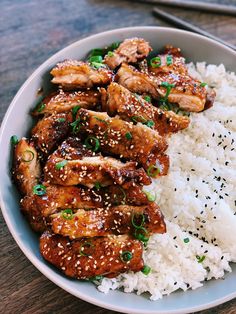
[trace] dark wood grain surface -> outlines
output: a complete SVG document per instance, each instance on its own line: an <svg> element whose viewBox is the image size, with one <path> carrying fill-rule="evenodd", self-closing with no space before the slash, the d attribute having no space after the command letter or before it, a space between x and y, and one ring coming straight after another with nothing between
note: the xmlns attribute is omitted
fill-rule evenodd
<svg viewBox="0 0 236 314"><path fill-rule="evenodd" d="M59 0L55 1L45 0L1 0L0 29L0 65L1 78L0 87L0 122L14 95L25 80L40 64L57 51L67 45L88 35L118 27L148 25L168 25L152 16L150 5L126 1L92 0ZM0 313L8 314L29 313L84 313L111 314L115 312L96 307L74 297L56 286L40 273L26 258L16 244L9 232L1 215L0 218ZM166 9L167 11L192 22L215 35L236 45L236 18L191 11L185 11L178 9ZM202 314L231 314L236 313L236 299L215 308L200 312ZM235 0L228 1L220 0L216 2L227 4L236 4Z"/></svg>

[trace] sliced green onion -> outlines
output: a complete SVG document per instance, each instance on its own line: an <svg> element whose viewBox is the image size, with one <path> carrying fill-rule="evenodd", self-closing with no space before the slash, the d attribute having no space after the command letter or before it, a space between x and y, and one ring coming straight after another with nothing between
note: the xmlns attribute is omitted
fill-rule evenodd
<svg viewBox="0 0 236 314"><path fill-rule="evenodd" d="M168 55L166 58L166 62L167 66L171 65L173 63L173 59L171 55Z"/></svg>
<svg viewBox="0 0 236 314"><path fill-rule="evenodd" d="M131 222L132 224L135 229L139 229L143 227L141 226L143 226L145 222L145 218L144 214L135 214L133 213L131 218ZM141 220L140 224L139 224L135 223L138 221L137 220Z"/></svg>
<svg viewBox="0 0 236 314"><path fill-rule="evenodd" d="M89 278L89 281L100 281L105 277L101 275L99 275Z"/></svg>
<svg viewBox="0 0 236 314"><path fill-rule="evenodd" d="M113 50L114 50L118 48L120 44L120 42L115 42L113 43L112 43L110 47L112 51Z"/></svg>
<svg viewBox="0 0 236 314"><path fill-rule="evenodd" d="M196 257L198 261L198 263L202 263L205 259L205 256L204 255L200 257L200 256L197 255Z"/></svg>
<svg viewBox="0 0 236 314"><path fill-rule="evenodd" d="M100 48L95 48L97 49L93 49L90 53L89 58L93 56L102 56L104 54L104 50Z"/></svg>
<svg viewBox="0 0 236 314"><path fill-rule="evenodd" d="M159 57L155 57L150 60L150 65L154 68L156 68L161 66L161 58Z"/></svg>
<svg viewBox="0 0 236 314"><path fill-rule="evenodd" d="M200 87L204 87L209 84L206 84L208 83L203 82L200 84Z"/></svg>
<svg viewBox="0 0 236 314"><path fill-rule="evenodd" d="M70 124L72 128L72 132L75 133L77 133L80 129L81 125L80 124L80 116L79 118Z"/></svg>
<svg viewBox="0 0 236 314"><path fill-rule="evenodd" d="M124 251L124 253L123 251L121 255L120 253L120 257L123 262L126 262L131 260L133 256L132 252L128 251Z"/></svg>
<svg viewBox="0 0 236 314"><path fill-rule="evenodd" d="M140 241L144 242L144 243L148 242L149 238L147 229L143 227L137 229L135 229L134 236L134 237Z"/></svg>
<svg viewBox="0 0 236 314"><path fill-rule="evenodd" d="M167 82L163 82L162 81L161 86L166 88L166 92L165 96L160 100L163 102L165 102L167 100L172 88L175 87L175 84L171 84Z"/></svg>
<svg viewBox="0 0 236 314"><path fill-rule="evenodd" d="M64 118L58 118L58 120L57 121L61 123L65 122L67 120Z"/></svg>
<svg viewBox="0 0 236 314"><path fill-rule="evenodd" d="M86 138L85 142L85 146L89 149L90 149L94 152L95 152L100 148L100 144L99 140L96 137L90 136Z"/></svg>
<svg viewBox="0 0 236 314"><path fill-rule="evenodd" d="M111 57L115 54L111 51L108 51L107 55L110 57Z"/></svg>
<svg viewBox="0 0 236 314"><path fill-rule="evenodd" d="M148 201L153 202L156 200L156 193L153 194L153 193L147 191L143 191L146 195L148 199Z"/></svg>
<svg viewBox="0 0 236 314"><path fill-rule="evenodd" d="M143 274L148 275L151 271L151 267L150 267L146 265L144 265L143 269L141 271Z"/></svg>
<svg viewBox="0 0 236 314"><path fill-rule="evenodd" d="M76 105L76 106L72 108L72 115L74 121L76 118L77 113L78 111L81 107L78 105Z"/></svg>
<svg viewBox="0 0 236 314"><path fill-rule="evenodd" d="M72 220L73 218L73 213L72 209L66 209L62 211L61 214L62 218L66 219L67 220Z"/></svg>
<svg viewBox="0 0 236 314"><path fill-rule="evenodd" d="M131 120L136 123L141 122L142 123L146 123L147 121L144 117L140 116L135 116L131 117Z"/></svg>
<svg viewBox="0 0 236 314"><path fill-rule="evenodd" d="M33 187L33 194L35 194L39 196L41 196L45 194L46 194L46 187L44 185L40 184L36 185Z"/></svg>
<svg viewBox="0 0 236 314"><path fill-rule="evenodd" d="M156 174L157 176L160 172L160 170L157 166L153 165L150 165L147 170L147 172L148 176L152 177L156 177Z"/></svg>
<svg viewBox="0 0 236 314"><path fill-rule="evenodd" d="M93 255L89 253L85 253L84 251L86 247L89 249L94 247L94 245L90 242L86 241L88 242L84 242L80 247L80 252L79 250L80 255L85 256L90 256Z"/></svg>
<svg viewBox="0 0 236 314"><path fill-rule="evenodd" d="M35 155L34 152L33 152L30 150L25 150L23 153L22 158L21 158L23 162L31 162L34 158Z"/></svg>
<svg viewBox="0 0 236 314"><path fill-rule="evenodd" d="M96 63L102 63L103 59L102 56L98 55L94 56L91 56L89 59L90 64L91 63L95 62Z"/></svg>
<svg viewBox="0 0 236 314"><path fill-rule="evenodd" d="M144 101L145 100L150 103L151 103L151 97L147 95L144 97Z"/></svg>
<svg viewBox="0 0 236 314"><path fill-rule="evenodd" d="M147 126L151 128L155 125L154 121L153 120L149 120L144 124Z"/></svg>
<svg viewBox="0 0 236 314"><path fill-rule="evenodd" d="M101 186L102 185L98 182L95 182L94 186L96 190L100 190Z"/></svg>
<svg viewBox="0 0 236 314"><path fill-rule="evenodd" d="M170 111L170 107L168 103L166 102L163 103L163 104L159 106L160 109L168 111L169 109Z"/></svg>
<svg viewBox="0 0 236 314"><path fill-rule="evenodd" d="M102 67L106 67L106 65L102 63L96 62L91 62L91 66L92 66L96 69L98 69Z"/></svg>
<svg viewBox="0 0 236 314"><path fill-rule="evenodd" d="M94 116L95 119L106 124L107 126L108 124L108 122L103 119L102 119L98 117Z"/></svg>
<svg viewBox="0 0 236 314"><path fill-rule="evenodd" d="M11 136L10 141L12 145L14 145L18 144L19 140L18 142L18 137L16 135L12 135L14 136Z"/></svg>
<svg viewBox="0 0 236 314"><path fill-rule="evenodd" d="M189 241L189 238L185 238L183 239L184 243L189 243L190 239Z"/></svg>
<svg viewBox="0 0 236 314"><path fill-rule="evenodd" d="M42 112L44 109L46 105L47 104L41 103L36 107L36 111L38 112Z"/></svg>
<svg viewBox="0 0 236 314"><path fill-rule="evenodd" d="M68 162L67 160L64 160L55 164L55 169L58 170L62 169Z"/></svg>
<svg viewBox="0 0 236 314"><path fill-rule="evenodd" d="M118 186L117 186L122 193L122 195L121 194L119 199L117 196L117 194L114 194L114 200L116 205L123 204L121 205L125 205L126 203L126 193L124 189L122 187ZM122 197L122 200L121 198Z"/></svg>
<svg viewBox="0 0 236 314"><path fill-rule="evenodd" d="M129 132L128 131L125 135L126 139L131 140L132 138L132 134Z"/></svg>

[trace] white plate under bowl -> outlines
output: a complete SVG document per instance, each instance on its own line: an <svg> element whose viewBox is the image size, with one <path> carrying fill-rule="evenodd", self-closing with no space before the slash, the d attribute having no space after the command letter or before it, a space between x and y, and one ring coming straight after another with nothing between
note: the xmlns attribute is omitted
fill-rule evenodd
<svg viewBox="0 0 236 314"><path fill-rule="evenodd" d="M32 119L28 112L36 105L37 91L42 85L45 91L51 87L49 71L57 62L68 58L83 59L92 48L103 47L113 42L136 36L146 38L156 51L168 43L181 48L184 55L188 60L219 64L224 63L227 69L236 72L236 53L232 50L207 38L191 33L171 28L153 27L133 27L113 30L88 37L76 42L55 54L39 67L22 86L11 103L3 121L0 134L0 192L1 208L8 227L16 242L27 257L35 266L41 272L53 282L73 295L86 301L111 310L127 313L154 314L188 313L212 307L236 297L236 266L232 265L233 273L227 273L224 280L212 280L204 284L202 288L185 292L178 291L157 301L150 301L147 295L139 296L133 293L127 294L120 291L112 291L107 295L100 293L92 283L73 280L66 277L43 260L39 252L38 237L29 227L19 210L19 196L10 178L10 154L11 150L9 142L11 135L15 134L19 137L25 136L32 125Z"/></svg>

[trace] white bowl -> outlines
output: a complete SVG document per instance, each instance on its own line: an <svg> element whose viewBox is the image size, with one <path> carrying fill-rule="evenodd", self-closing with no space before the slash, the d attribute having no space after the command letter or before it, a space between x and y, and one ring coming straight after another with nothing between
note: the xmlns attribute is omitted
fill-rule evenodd
<svg viewBox="0 0 236 314"><path fill-rule="evenodd" d="M10 231L18 245L34 266L53 282L73 295L93 304L109 309L125 313L155 314L188 313L212 307L236 297L236 266L232 265L233 272L225 275L225 280L212 280L204 284L202 288L185 292L178 291L158 301L150 301L147 295L126 294L120 291L113 291L107 295L100 293L92 283L73 280L66 277L42 259L39 251L38 237L31 229L19 210L19 196L15 187L11 181L9 169L11 156L10 138L14 133L19 137L25 136L32 125L33 121L29 114L30 109L34 107L37 101L37 90L43 86L45 92L51 87L49 71L58 61L68 58L82 59L92 48L103 47L113 42L136 36L147 39L155 51L161 48L166 44L171 44L181 48L187 60L200 61L217 64L224 63L227 69L236 72L236 52L210 39L192 33L171 28L153 27L134 27L113 30L88 37L73 44L60 51L50 58L37 69L22 86L13 100L6 114L1 128L0 137L1 166L0 173L0 196L2 212Z"/></svg>

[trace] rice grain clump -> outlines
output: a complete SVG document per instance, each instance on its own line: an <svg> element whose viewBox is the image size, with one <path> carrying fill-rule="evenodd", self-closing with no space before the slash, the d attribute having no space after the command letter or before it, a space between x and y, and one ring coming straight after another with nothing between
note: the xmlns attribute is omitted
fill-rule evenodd
<svg viewBox="0 0 236 314"><path fill-rule="evenodd" d="M158 203L165 217L167 228L167 233L162 235L158 234L151 237L144 253L145 264L151 267L151 271L147 276L142 273L125 273L114 279L103 279L98 289L105 293L112 289L123 288L125 292L135 291L139 294L149 292L153 301L180 288L185 291L190 288L195 289L203 285L204 280L213 278L217 279L224 276L225 271L232 271L228 262L236 262L236 126L236 74L226 72L223 65L217 66L200 63L196 65L190 64L189 69L191 75L205 82L216 90L216 100L213 107L201 113L191 113L191 123L189 128L172 136L169 140L169 152L171 165L167 176L154 181L148 189L155 191Z"/></svg>

